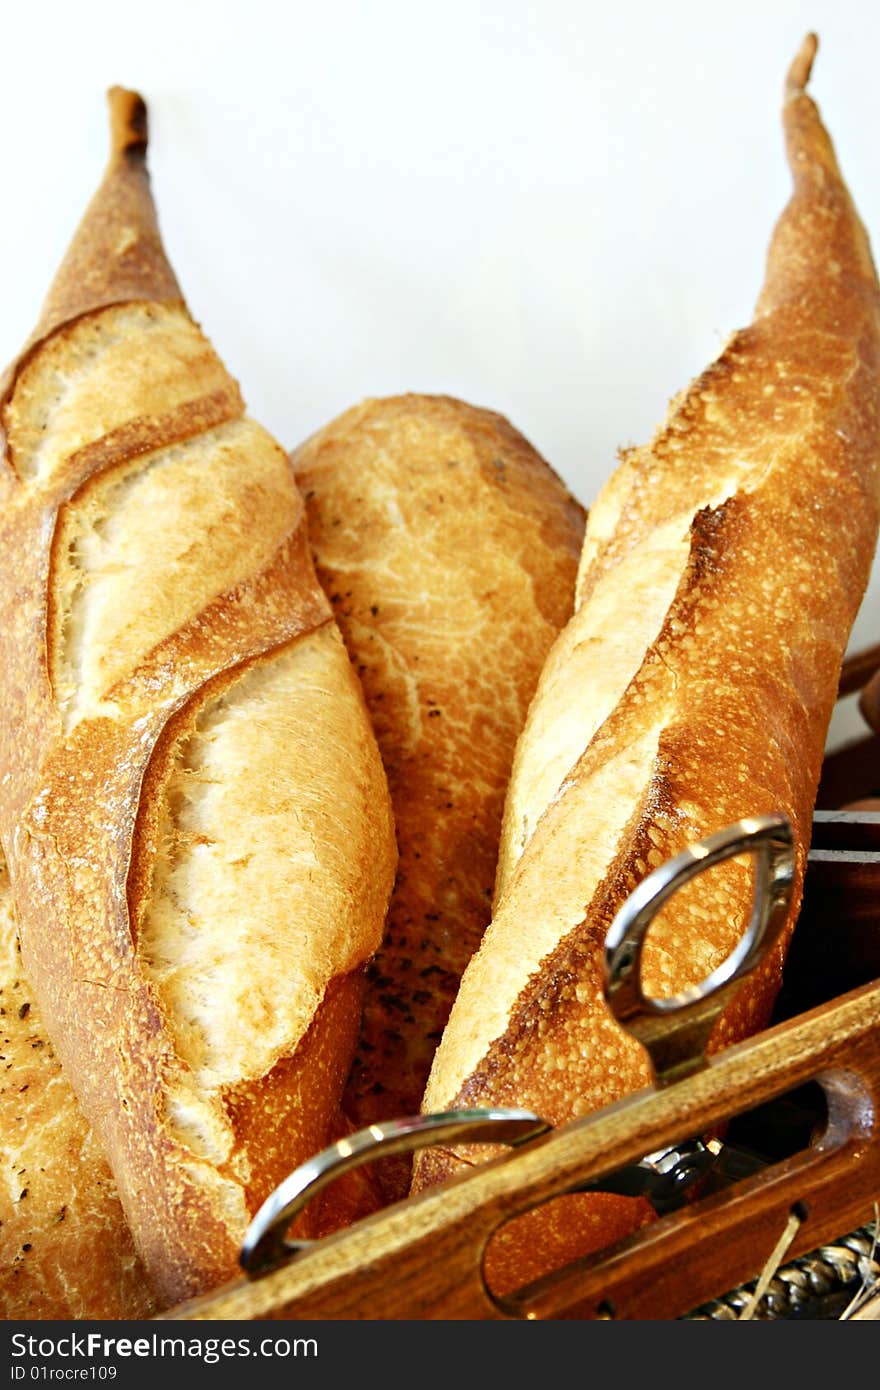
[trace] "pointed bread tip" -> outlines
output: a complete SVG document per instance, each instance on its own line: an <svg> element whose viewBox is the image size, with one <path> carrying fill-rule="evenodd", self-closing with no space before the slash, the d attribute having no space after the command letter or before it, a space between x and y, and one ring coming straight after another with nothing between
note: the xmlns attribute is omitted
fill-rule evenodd
<svg viewBox="0 0 880 1390"><path fill-rule="evenodd" d="M818 47L818 37L814 32L810 32L805 37L787 73L785 88L786 99L789 100L802 94L807 86Z"/></svg>
<svg viewBox="0 0 880 1390"><path fill-rule="evenodd" d="M112 86L107 93L111 127L111 156L117 157L131 151L145 154L148 142L148 124L146 103L138 93L118 86Z"/></svg>
<svg viewBox="0 0 880 1390"><path fill-rule="evenodd" d="M44 302L42 314L25 351L66 323L107 306L140 300L166 302L183 300L182 294L166 257L157 223L146 160L147 138L147 107L139 94L121 87L112 87L107 94L111 129L111 154L102 182L88 206Z"/></svg>

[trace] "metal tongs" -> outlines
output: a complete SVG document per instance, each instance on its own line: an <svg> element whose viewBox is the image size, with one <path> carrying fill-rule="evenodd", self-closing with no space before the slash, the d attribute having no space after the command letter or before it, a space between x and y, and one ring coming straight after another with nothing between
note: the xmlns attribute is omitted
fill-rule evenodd
<svg viewBox="0 0 880 1390"><path fill-rule="evenodd" d="M790 823L780 815L745 818L690 847L649 874L622 905L606 936L604 960L604 995L615 1018L645 1047L654 1070L655 1088L663 1088L707 1067L707 1045L717 1020L738 987L773 947L787 919L794 875L794 841ZM538 1116L520 1109L487 1109L418 1116L371 1125L321 1151L285 1179L263 1204L246 1232L240 1262L249 1279L259 1278L313 1247L317 1242L287 1239L289 1227L315 1195L345 1173L383 1157L410 1152L441 1142L491 1143L521 1147L546 1137L552 1128ZM661 907L693 877L724 861L746 853L755 856L753 905L749 924L731 955L701 983L667 999L647 997L641 983L641 954L650 927ZM570 1192L600 1191L647 1198L659 1214L673 1211L687 1201L691 1189L713 1168L717 1174L726 1162L736 1178L760 1165L760 1161L715 1139L694 1138L657 1150L598 1179L561 1189Z"/></svg>

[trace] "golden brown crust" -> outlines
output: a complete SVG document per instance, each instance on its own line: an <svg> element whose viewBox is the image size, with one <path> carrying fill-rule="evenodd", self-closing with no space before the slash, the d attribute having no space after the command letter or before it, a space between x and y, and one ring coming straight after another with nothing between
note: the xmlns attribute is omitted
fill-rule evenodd
<svg viewBox="0 0 880 1390"><path fill-rule="evenodd" d="M410 395L362 403L326 427L293 455L297 478L304 495L317 570L361 679L389 779L399 846L399 867L383 945L370 968L363 1031L344 1105L359 1125L417 1112L435 1047L465 967L488 924L503 799L513 751L549 645L570 614L584 512L526 440L502 417L449 398ZM391 1196L404 1195L408 1163L383 1174Z"/></svg>
<svg viewBox="0 0 880 1390"><path fill-rule="evenodd" d="M877 535L880 450L880 294L866 241L813 104L801 91L813 53L810 40L792 70L784 117L796 189L774 235L757 318L680 398L650 446L630 451L592 512L581 567L578 609L559 645L570 661L585 643L596 665L601 711L594 720L575 710L551 657L520 744L508 805L515 803L531 835L509 852L507 874L491 927L465 978L426 1091L426 1109L490 1103L525 1104L556 1125L605 1105L649 1081L645 1054L613 1022L602 1000L600 966L603 937L617 908L645 873L689 843L745 815L782 811L795 825L799 851L790 931L797 910L823 746L849 630L866 584ZM668 905L647 946L644 975L649 994L669 994L704 977L727 955L746 924L751 875L736 861L712 872ZM764 1025L779 983L782 945L726 1010L712 1041L718 1049ZM646 632L638 587L620 583L613 617L605 604L606 583L649 561L671 599ZM552 726L578 717L590 731L562 778L548 786L544 772L564 742ZM417 1169L417 1187L480 1155L463 1151ZM637 647L620 655L620 634L639 632Z"/></svg>
<svg viewBox="0 0 880 1390"><path fill-rule="evenodd" d="M136 1254L108 1166L95 1136L85 1120L48 1037L24 972L18 948L14 903L6 865L0 859L0 1035L3 1049L0 1064L0 1125L3 1180L0 1192L0 1312L2 1319L141 1318L150 1316L156 1307L143 1268Z"/></svg>
<svg viewBox="0 0 880 1390"><path fill-rule="evenodd" d="M17 373L31 355L60 328L83 315L114 304L139 301L160 302L182 302L182 294L163 250L146 164L147 120L145 104L139 94L114 86L108 94L111 122L111 155L103 181L88 208L43 305L38 323L18 359L0 378L0 406L10 396Z"/></svg>
<svg viewBox="0 0 880 1390"><path fill-rule="evenodd" d="M24 966L66 1073L105 1148L142 1257L165 1303L195 1293L232 1274L248 1217L277 1178L330 1139L356 1035L364 966L379 940L396 858L387 789L363 700L311 564L303 509L288 461L275 442L244 416L240 393L183 306L159 241L144 160L145 127L139 98L116 92L111 165L53 286L40 324L3 397L2 637L4 716L0 723L0 832L15 879Z"/></svg>

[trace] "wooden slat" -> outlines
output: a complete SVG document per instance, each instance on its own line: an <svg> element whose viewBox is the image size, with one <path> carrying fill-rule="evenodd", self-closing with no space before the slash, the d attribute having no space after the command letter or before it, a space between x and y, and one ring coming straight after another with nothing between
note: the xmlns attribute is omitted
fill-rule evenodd
<svg viewBox="0 0 880 1390"><path fill-rule="evenodd" d="M506 1159L497 1160L324 1241L286 1267L252 1283L241 1281L165 1316L177 1319L236 1318L417 1319L494 1318L517 1315L512 1306L498 1307L482 1285L481 1262L487 1239L501 1221L584 1181L593 1180L662 1147L716 1127L725 1120L820 1074L851 1078L830 1083L830 1131L824 1143L658 1223L616 1248L543 1280L533 1290L529 1314L542 1317L593 1316L609 1298L621 1317L674 1317L755 1275L775 1242L794 1201L807 1201L810 1210L791 1255L807 1250L868 1219L880 1184L880 985L872 985L717 1055L706 1070L660 1092L647 1090L539 1140Z"/></svg>

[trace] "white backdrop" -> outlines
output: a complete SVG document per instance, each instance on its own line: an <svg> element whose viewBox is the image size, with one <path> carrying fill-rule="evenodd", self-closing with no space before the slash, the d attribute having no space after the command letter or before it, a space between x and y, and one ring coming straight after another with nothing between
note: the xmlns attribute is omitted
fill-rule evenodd
<svg viewBox="0 0 880 1390"><path fill-rule="evenodd" d="M749 320L773 223L789 192L777 112L785 69L808 28L819 31L821 45L812 83L858 205L880 252L880 7L871 0L739 0L735 6L692 2L592 4L565 0L323 0L151 0L130 7L113 0L20 4L0 0L2 174L0 178L1 358L10 359L31 328L43 293L102 169L106 148L103 90L114 82L139 87L151 105L153 181L169 253L193 310L242 384L252 412L289 447L361 397L410 390L451 393L507 413L588 504L613 466L618 445L649 439L671 396L714 356L728 332ZM851 646L880 642L880 564Z"/></svg>

